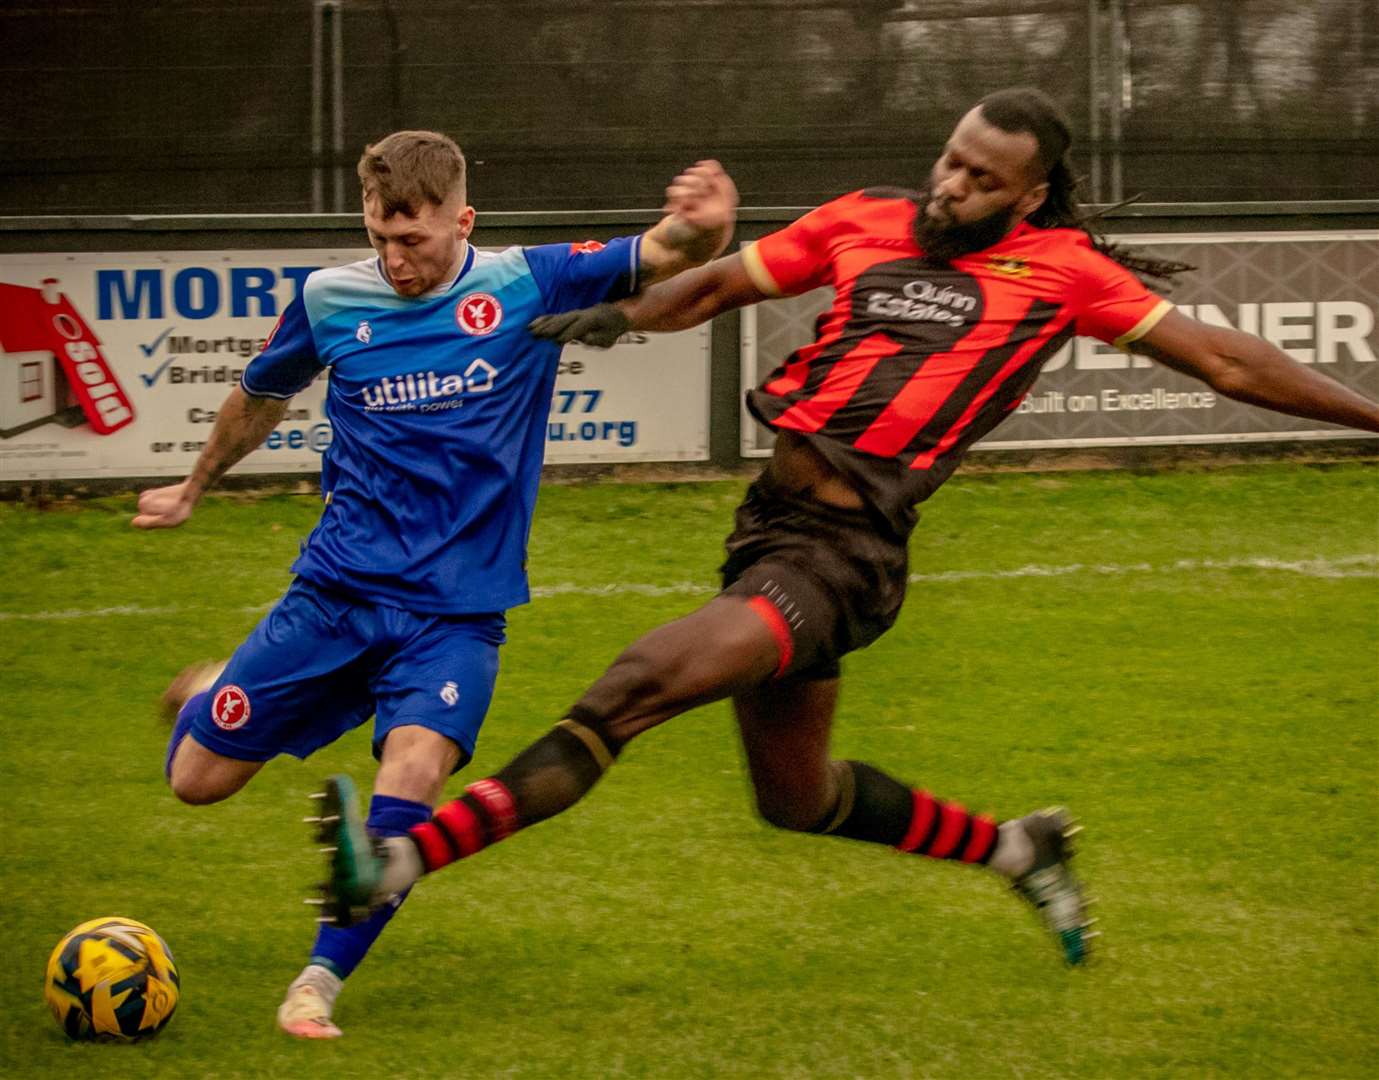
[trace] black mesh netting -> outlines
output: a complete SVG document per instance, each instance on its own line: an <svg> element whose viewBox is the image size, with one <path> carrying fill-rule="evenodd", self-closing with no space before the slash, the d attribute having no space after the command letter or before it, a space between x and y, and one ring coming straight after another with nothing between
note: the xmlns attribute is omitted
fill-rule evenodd
<svg viewBox="0 0 1379 1080"><path fill-rule="evenodd" d="M991 88L1036 83L1064 104L1078 137L1075 162L1110 198L1113 161L1122 192L1162 202L1374 197L1379 157L1379 25L1371 0L1025 0L822 2L815 0L502 0L348 0L340 5L345 165L351 207L353 162L362 144L398 126L439 128L458 138L472 162L471 198L485 210L624 208L650 206L675 168L701 155L719 155L738 179L746 205L806 205L862 185L920 183L938 146L963 108ZM312 2L150 0L140 5L52 0L0 7L3 57L0 175L5 213L304 211L313 207L312 156ZM323 88L328 149L330 71Z"/></svg>

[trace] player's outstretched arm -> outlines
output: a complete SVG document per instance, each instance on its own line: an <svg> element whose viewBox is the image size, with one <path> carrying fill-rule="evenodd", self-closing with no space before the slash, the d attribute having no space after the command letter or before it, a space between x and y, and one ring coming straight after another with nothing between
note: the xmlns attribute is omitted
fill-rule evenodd
<svg viewBox="0 0 1379 1080"><path fill-rule="evenodd" d="M602 348L611 347L622 334L632 330L669 332L687 329L700 324L725 311L767 299L769 294L762 292L747 273L741 254L736 253L679 274L628 299L561 314L538 317L529 327L536 336L554 339L565 345L574 341Z"/></svg>
<svg viewBox="0 0 1379 1080"><path fill-rule="evenodd" d="M219 411L211 434L190 475L180 483L144 491L139 495L138 512L131 522L134 527L147 529L176 527L188 519L201 495L230 468L263 442L285 415L288 399L250 396L237 386L228 396Z"/></svg>
<svg viewBox="0 0 1379 1080"><path fill-rule="evenodd" d="M639 282L643 288L713 259L727 247L735 225L738 194L734 183L716 160L702 160L689 167L668 185L663 210L666 216L642 236L640 245Z"/></svg>
<svg viewBox="0 0 1379 1080"><path fill-rule="evenodd" d="M739 256L714 260L724 251L732 235L738 198L734 183L717 162L708 159L688 168L667 187L666 216L641 237L638 281L640 292L630 299L537 318L528 325L534 335L567 344L575 341L602 348L611 347L628 329L670 331L696 326L719 312L764 298L747 277Z"/></svg>
<svg viewBox="0 0 1379 1080"><path fill-rule="evenodd" d="M1131 346L1134 350L1186 374L1199 378L1226 397L1292 415L1379 432L1379 404L1305 365L1295 362L1277 347L1256 336L1232 329L1207 326L1177 311L1170 311L1150 332Z"/></svg>

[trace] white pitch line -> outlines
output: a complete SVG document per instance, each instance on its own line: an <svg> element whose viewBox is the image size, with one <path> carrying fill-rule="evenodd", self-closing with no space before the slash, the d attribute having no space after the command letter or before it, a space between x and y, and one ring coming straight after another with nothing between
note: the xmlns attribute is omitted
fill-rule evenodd
<svg viewBox="0 0 1379 1080"><path fill-rule="evenodd" d="M567 583L548 586L533 586L530 591L534 600L566 595L597 596L633 595L656 596L717 593L719 588L710 584L683 582L662 586L632 583L615 583L604 585L585 586Z"/></svg>
<svg viewBox="0 0 1379 1080"><path fill-rule="evenodd" d="M969 581L1078 576L1106 576L1151 573L1176 573L1225 570L1269 571L1326 579L1379 577L1379 554L1367 553L1341 557L1286 560L1263 557L1228 559L1183 559L1165 563L1031 565L1003 570L947 571L909 574L910 583L944 583ZM215 610L235 610L250 614L263 613L273 605L268 603L230 608L125 605L101 608L30 612L0 611L0 621L58 621L128 616L133 617L165 615ZM711 595L718 591L715 585L683 582L666 585L619 583L586 586L569 583L533 587L530 592L535 600L563 596L640 596Z"/></svg>
<svg viewBox="0 0 1379 1080"><path fill-rule="evenodd" d="M57 621L88 618L103 618L117 616L140 616L176 614L186 610L180 607L143 607L135 605L122 605L112 607L93 609L73 609L38 612L0 612L0 620L23 621Z"/></svg>
<svg viewBox="0 0 1379 1080"><path fill-rule="evenodd" d="M1379 557L1379 553L1347 556L1334 559L1319 558L1287 561L1261 557L1228 560L1206 559L1184 559L1165 564L1071 564L1054 566L1032 565L1006 570L950 571L910 574L908 580L912 583L1052 577L1076 575L1118 575L1135 573L1241 569L1288 572L1320 578L1379 577ZM716 593L718 588L710 585L683 583L660 586L627 583L590 586L567 584L532 587L534 599L563 595L641 595L654 596Z"/></svg>
<svg viewBox="0 0 1379 1080"><path fill-rule="evenodd" d="M1233 559L1184 559L1162 564L1143 563L1127 564L1071 564L1059 566L1029 565L1015 569L991 571L955 571L910 574L910 583L1070 576L1079 574L1096 575L1120 575L1136 573L1177 573L1187 571L1222 570L1262 570L1294 573L1305 576L1324 578L1379 577L1379 554L1362 554L1331 559L1319 558L1288 561L1262 557Z"/></svg>
<svg viewBox="0 0 1379 1080"><path fill-rule="evenodd" d="M127 616L135 617L154 616L212 611L239 611L252 614L265 612L271 608L274 601L256 605L223 608L204 605L147 607L136 605L124 605L95 609L71 609L35 612L10 612L0 611L0 621L56 621Z"/></svg>

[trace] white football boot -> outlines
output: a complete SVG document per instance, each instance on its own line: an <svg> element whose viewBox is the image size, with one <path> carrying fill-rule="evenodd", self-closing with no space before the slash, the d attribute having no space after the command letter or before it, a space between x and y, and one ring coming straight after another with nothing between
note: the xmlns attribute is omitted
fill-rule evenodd
<svg viewBox="0 0 1379 1080"><path fill-rule="evenodd" d="M284 1000L277 1010L277 1023L280 1029L293 1037L305 1039L330 1039L340 1037L343 1033L331 1018L335 998L342 982L335 975L319 965L309 965L290 986Z"/></svg>

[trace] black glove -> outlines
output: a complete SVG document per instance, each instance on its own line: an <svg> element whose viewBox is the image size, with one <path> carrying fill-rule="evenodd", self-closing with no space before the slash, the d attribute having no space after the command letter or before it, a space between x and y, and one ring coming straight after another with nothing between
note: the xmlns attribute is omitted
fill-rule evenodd
<svg viewBox="0 0 1379 1080"><path fill-rule="evenodd" d="M576 342L600 348L611 348L630 327L629 320L622 310L612 304L604 303L592 307L559 314L540 316L529 323L528 328L535 336L555 340L561 344Z"/></svg>

